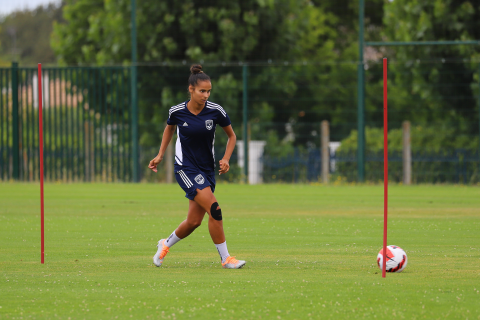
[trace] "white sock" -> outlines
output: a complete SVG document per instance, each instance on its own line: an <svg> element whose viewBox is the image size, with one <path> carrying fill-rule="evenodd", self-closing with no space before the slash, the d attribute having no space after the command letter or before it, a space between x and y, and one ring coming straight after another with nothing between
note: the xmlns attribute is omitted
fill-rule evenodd
<svg viewBox="0 0 480 320"><path fill-rule="evenodd" d="M171 235L165 240L164 244L169 248L181 240L183 240L177 236L174 230Z"/></svg>
<svg viewBox="0 0 480 320"><path fill-rule="evenodd" d="M229 257L229 253L227 248L226 241L220 244L215 244L215 245L220 256L221 258L223 264L228 257Z"/></svg>

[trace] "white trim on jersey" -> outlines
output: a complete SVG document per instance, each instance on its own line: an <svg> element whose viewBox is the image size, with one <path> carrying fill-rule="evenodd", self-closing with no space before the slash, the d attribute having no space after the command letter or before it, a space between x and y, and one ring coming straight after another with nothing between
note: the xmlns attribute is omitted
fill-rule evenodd
<svg viewBox="0 0 480 320"><path fill-rule="evenodd" d="M177 139L175 147L175 156L176 160L179 165L183 166L183 155L182 148L179 131L179 127L177 125Z"/></svg>
<svg viewBox="0 0 480 320"><path fill-rule="evenodd" d="M223 108L219 105L212 102L208 101L206 107L212 109L216 109L220 111L224 117L226 117L226 113Z"/></svg>
<svg viewBox="0 0 480 320"><path fill-rule="evenodd" d="M169 119L171 115L174 112L185 108L185 106L183 102L182 104L180 104L176 106L171 107L169 110Z"/></svg>
<svg viewBox="0 0 480 320"><path fill-rule="evenodd" d="M193 186L193 184L189 178L187 176L181 169L179 172L178 170L178 173L186 185L188 189L189 188Z"/></svg>
<svg viewBox="0 0 480 320"><path fill-rule="evenodd" d="M214 164L215 166L215 152L214 148L215 136L215 131L214 134L212 144L212 152Z"/></svg>

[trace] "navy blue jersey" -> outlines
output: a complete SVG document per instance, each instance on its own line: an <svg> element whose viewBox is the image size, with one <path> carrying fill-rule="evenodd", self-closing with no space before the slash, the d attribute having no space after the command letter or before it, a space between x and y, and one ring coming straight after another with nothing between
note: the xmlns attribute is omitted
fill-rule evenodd
<svg viewBox="0 0 480 320"><path fill-rule="evenodd" d="M214 172L215 166L215 162L214 145L216 124L218 124L222 127L229 126L231 122L227 114L221 106L209 101L206 102L205 106L199 114L195 115L188 110L187 105L187 101L171 108L170 107L167 125L177 125L177 138L175 150L175 167L176 171L181 170L186 167L189 168L196 168L206 173Z"/></svg>

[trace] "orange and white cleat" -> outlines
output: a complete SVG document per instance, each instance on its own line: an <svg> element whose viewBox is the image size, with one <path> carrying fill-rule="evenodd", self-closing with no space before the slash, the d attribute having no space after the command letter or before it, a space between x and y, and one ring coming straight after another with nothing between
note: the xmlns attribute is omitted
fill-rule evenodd
<svg viewBox="0 0 480 320"><path fill-rule="evenodd" d="M166 239L160 239L157 245L158 249L156 253L153 258L153 263L158 267L160 267L162 265L164 258L169 251L169 247L168 247L164 244L165 240Z"/></svg>
<svg viewBox="0 0 480 320"><path fill-rule="evenodd" d="M240 260L238 260L231 256L230 256L224 261L226 262L222 263L223 268L232 269L239 269L246 265L246 261Z"/></svg>

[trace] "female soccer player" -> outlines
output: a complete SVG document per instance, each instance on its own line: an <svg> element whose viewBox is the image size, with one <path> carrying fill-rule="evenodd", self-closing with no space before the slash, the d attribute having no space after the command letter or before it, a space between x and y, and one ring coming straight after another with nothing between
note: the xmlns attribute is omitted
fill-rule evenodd
<svg viewBox="0 0 480 320"><path fill-rule="evenodd" d="M202 65L194 65L190 67L191 74L188 81L191 99L169 109L169 115L158 155L149 164L149 168L157 173L157 165L163 160L164 154L176 128L177 128L177 139L175 149L175 173L176 179L181 188L186 192L186 196L189 200L189 208L187 217L168 238L159 240L158 249L153 258L153 262L157 267L161 266L169 248L192 233L201 223L206 212L209 216L208 225L210 234L220 256L223 268L236 269L243 267L247 262L241 260L237 260L228 253L223 227L222 211L213 193L215 189L215 156L213 147L215 136L216 124L220 125L228 136L227 148L223 157L219 162L220 166L219 174L226 174L229 170L229 161L236 143L236 136L232 128L230 120L226 112L220 105L207 101L210 95L212 87L210 77L202 71Z"/></svg>

